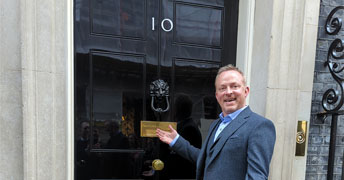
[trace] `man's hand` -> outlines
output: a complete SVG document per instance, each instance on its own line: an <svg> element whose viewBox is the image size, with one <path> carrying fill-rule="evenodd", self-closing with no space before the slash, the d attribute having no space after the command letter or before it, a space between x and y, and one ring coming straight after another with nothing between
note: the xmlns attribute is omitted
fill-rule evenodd
<svg viewBox="0 0 344 180"><path fill-rule="evenodd" d="M177 133L175 129L173 129L173 128L170 124L169 126L170 132L164 131L160 129L158 129L156 130L156 134L162 142L167 143L165 144L170 144L177 135Z"/></svg>

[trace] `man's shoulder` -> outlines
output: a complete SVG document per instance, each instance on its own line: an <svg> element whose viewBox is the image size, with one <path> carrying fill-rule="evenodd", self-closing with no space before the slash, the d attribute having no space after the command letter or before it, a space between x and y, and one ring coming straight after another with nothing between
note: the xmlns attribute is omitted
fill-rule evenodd
<svg viewBox="0 0 344 180"><path fill-rule="evenodd" d="M272 121L263 116L255 112L252 112L251 115L252 117L261 121Z"/></svg>
<svg viewBox="0 0 344 180"><path fill-rule="evenodd" d="M254 112L252 112L250 116L246 127L247 127L252 130L249 134L256 136L256 132L257 133L261 132L268 133L272 136L268 137L274 139L276 135L276 131L274 123L271 120L264 117Z"/></svg>
<svg viewBox="0 0 344 180"><path fill-rule="evenodd" d="M269 119L257 113L252 111L249 109L250 113L249 117L253 120L253 122L260 124L260 123L264 123L273 124L273 122Z"/></svg>

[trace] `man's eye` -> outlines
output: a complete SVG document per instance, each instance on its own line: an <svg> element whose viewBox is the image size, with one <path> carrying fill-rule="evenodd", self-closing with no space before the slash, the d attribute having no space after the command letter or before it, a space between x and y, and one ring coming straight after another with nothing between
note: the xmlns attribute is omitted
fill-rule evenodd
<svg viewBox="0 0 344 180"><path fill-rule="evenodd" d="M237 85L232 86L233 89L238 89L240 87Z"/></svg>

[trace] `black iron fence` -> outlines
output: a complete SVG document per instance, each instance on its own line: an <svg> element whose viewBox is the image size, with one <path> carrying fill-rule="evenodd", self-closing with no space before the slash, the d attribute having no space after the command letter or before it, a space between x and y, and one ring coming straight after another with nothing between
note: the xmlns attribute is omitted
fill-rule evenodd
<svg viewBox="0 0 344 180"><path fill-rule="evenodd" d="M336 142L337 128L338 116L342 115L344 114L344 110L341 110L344 102L344 44L344 40L337 37L338 33L341 31L342 25L342 18L344 17L344 6L338 6L331 11L327 18L325 25L325 30L328 35L333 35L334 39L330 45L328 50L327 59L324 66L327 66L332 76L338 85L339 88L336 89L332 88L328 89L324 94L322 100L322 106L325 111L316 115L321 118L329 116L332 116L331 125L330 141L329 150L328 165L327 176L327 180L333 180L334 167L335 159L335 152ZM342 166L342 180L344 180L344 161ZM342 10L343 12L337 13Z"/></svg>

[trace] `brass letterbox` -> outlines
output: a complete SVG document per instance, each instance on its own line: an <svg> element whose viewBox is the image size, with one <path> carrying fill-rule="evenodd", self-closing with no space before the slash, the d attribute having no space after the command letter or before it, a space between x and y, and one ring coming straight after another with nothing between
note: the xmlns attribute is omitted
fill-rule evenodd
<svg viewBox="0 0 344 180"><path fill-rule="evenodd" d="M170 122L152 121L141 121L141 126L140 131L141 137L157 137L156 134L156 129L158 128L165 131L170 131L168 127L170 124L175 130L177 127L177 123L175 122Z"/></svg>

